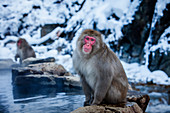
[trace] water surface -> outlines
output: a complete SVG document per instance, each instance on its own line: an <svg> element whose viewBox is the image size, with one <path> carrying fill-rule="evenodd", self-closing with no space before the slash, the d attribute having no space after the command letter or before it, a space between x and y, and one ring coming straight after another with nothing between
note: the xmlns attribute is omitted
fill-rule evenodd
<svg viewBox="0 0 170 113"><path fill-rule="evenodd" d="M7 113L68 113L78 108L83 106L84 96L81 89L76 89L67 87L63 89L59 89L55 87L48 87L42 86L41 88L37 89L36 87L32 87L18 86L12 85L12 79L11 70L0 70L0 113L2 112Z"/></svg>
<svg viewBox="0 0 170 113"><path fill-rule="evenodd" d="M51 87L44 86L40 87L32 86L16 86L12 84L12 77L11 70L0 70L0 113L68 113L78 108L83 106L83 104L85 97L81 89L72 88L68 87L56 87L49 86ZM148 85L149 86L143 85L138 85L134 84L132 85L136 90L140 90L141 92L149 94L149 95L151 99L146 112L149 113L156 113L154 112L163 113L170 113L170 95L167 90L169 91L170 87L167 87L155 85L156 86Z"/></svg>

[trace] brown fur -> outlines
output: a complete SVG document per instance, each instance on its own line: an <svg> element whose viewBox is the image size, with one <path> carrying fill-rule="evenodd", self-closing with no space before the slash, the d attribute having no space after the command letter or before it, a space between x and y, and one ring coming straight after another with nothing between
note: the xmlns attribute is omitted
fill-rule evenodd
<svg viewBox="0 0 170 113"><path fill-rule="evenodd" d="M79 38L77 42L77 46L73 54L73 65L75 69L80 76L82 84L83 89L86 97L85 105L93 104L100 104L103 102L108 103L112 103L114 104L124 102L126 101L126 96L128 88L128 81L124 70L122 65L120 61L113 51L110 50L102 40L101 33L91 29L88 29L83 31ZM92 48L93 48L92 52L89 54L84 54L82 51L82 47L84 43L84 37L88 35L96 38L96 42L93 46Z"/></svg>
<svg viewBox="0 0 170 113"><path fill-rule="evenodd" d="M21 38L18 39L20 40L18 40L16 45L17 47L17 52L15 56L15 60L17 60L17 58L20 58L20 62L21 64L23 60L30 57L36 57L35 53L33 49L28 43L25 39ZM19 47L18 42L21 41L21 45Z"/></svg>

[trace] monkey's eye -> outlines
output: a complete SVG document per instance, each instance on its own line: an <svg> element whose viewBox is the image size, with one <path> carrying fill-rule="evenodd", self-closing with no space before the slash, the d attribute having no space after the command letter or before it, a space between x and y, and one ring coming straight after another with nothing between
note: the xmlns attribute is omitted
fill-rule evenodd
<svg viewBox="0 0 170 113"><path fill-rule="evenodd" d="M91 41L94 41L94 39L91 39Z"/></svg>
<svg viewBox="0 0 170 113"><path fill-rule="evenodd" d="M86 36L86 40L89 40L88 36L87 38Z"/></svg>

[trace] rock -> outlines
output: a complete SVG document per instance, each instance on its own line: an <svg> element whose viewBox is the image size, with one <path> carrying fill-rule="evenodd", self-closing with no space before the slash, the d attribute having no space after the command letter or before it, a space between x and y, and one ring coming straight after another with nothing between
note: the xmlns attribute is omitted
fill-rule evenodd
<svg viewBox="0 0 170 113"><path fill-rule="evenodd" d="M65 85L73 87L81 87L80 81L80 77L71 76L67 76L66 78L65 76L66 80L64 82Z"/></svg>
<svg viewBox="0 0 170 113"><path fill-rule="evenodd" d="M77 87L81 88L80 82L80 78L74 76L65 69L62 65L58 64L56 64L54 58L39 59L35 58L29 58L25 60L21 66L16 66L12 68L12 78L13 84L18 85L26 85L33 86L34 85L38 86L42 85L49 86L65 86Z"/></svg>
<svg viewBox="0 0 170 113"><path fill-rule="evenodd" d="M154 51L156 52L151 52L149 56L149 63L148 68L152 71L157 70L161 70L164 71L170 78L170 51L167 51L167 53L163 53L159 52L162 50L157 49L159 50Z"/></svg>
<svg viewBox="0 0 170 113"><path fill-rule="evenodd" d="M25 67L16 67L12 69L12 72L17 74L18 75L22 75L37 74L44 74L55 75L62 76L67 75L67 76L71 74L67 72L65 68L61 65L57 64L53 62L51 63L45 63L31 64Z"/></svg>
<svg viewBox="0 0 170 113"><path fill-rule="evenodd" d="M48 74L62 76L67 76L71 75L70 73L66 71L66 70L62 65L58 64L55 63L55 58L51 57L43 59L35 58L28 58L24 60L21 66L14 66L12 70L14 74L15 72L17 75L21 75L36 74Z"/></svg>
<svg viewBox="0 0 170 113"><path fill-rule="evenodd" d="M47 24L43 26L42 25L41 33L41 37L45 36L46 35L52 31L57 27L59 26L56 24Z"/></svg>
<svg viewBox="0 0 170 113"><path fill-rule="evenodd" d="M127 97L127 101L130 102L136 102L141 109L145 112L145 111L150 100L150 97L146 94L140 92L134 91L128 91Z"/></svg>
<svg viewBox="0 0 170 113"><path fill-rule="evenodd" d="M40 85L51 86L64 86L64 80L65 78L52 75L28 75L24 76L16 76L14 80L13 81L14 84L17 85L29 85L34 86L32 85L36 86Z"/></svg>
<svg viewBox="0 0 170 113"><path fill-rule="evenodd" d="M170 14L169 16L170 12L170 3L168 3L167 5L166 3L166 8L164 9L162 13L164 13L162 15L164 16L159 17L155 24L155 25L151 32L151 42L149 42L153 45L154 45L158 44L158 40L159 40L161 36L170 25L170 20L169 22ZM169 31L167 34L167 38L169 38Z"/></svg>
<svg viewBox="0 0 170 113"><path fill-rule="evenodd" d="M143 49L146 41L149 36L152 20L153 15L154 13L155 7L157 0L151 0L153 1L147 0L142 0L140 4L140 5L135 13L134 18L134 20L130 24L123 26L122 30L123 36L118 42L118 47L121 49L119 49L122 53L121 59L127 62L137 62L142 63L144 59L144 54Z"/></svg>
<svg viewBox="0 0 170 113"><path fill-rule="evenodd" d="M127 103L125 104L121 104L113 105L109 104L109 105L104 104L100 105L95 105L91 106L81 107L77 109L70 113L141 113L145 112L145 111L150 99L148 95L146 94L135 91L128 91L127 98Z"/></svg>
<svg viewBox="0 0 170 113"><path fill-rule="evenodd" d="M15 67L12 68L12 78L13 84L20 85L29 85L33 84L46 85L57 85L59 82L60 80L60 84L64 85L64 81L64 80L66 81L69 79L66 80L66 76L72 76L72 74L68 72L67 71L63 66L54 62L56 60L53 58L40 59L34 58L30 58L25 60L21 66ZM67 82L65 82L65 83L69 83Z"/></svg>
<svg viewBox="0 0 170 113"><path fill-rule="evenodd" d="M151 51L149 57L149 66L148 66L151 71L158 70L163 70L170 78L170 50L168 49L167 51L163 50L161 49L163 48L160 48L155 51ZM152 29L151 34L151 39L150 44L152 45L156 45L160 43L159 40L161 36L170 25L170 20L169 22L170 14L169 16L170 12L170 4L169 2L166 6L165 10L163 10L163 14L161 15L165 15L159 18L158 19L155 24L154 29ZM169 37L169 33L168 31L166 35L165 33L164 41L167 37L167 43L170 44L170 41L168 41Z"/></svg>
<svg viewBox="0 0 170 113"><path fill-rule="evenodd" d="M30 64L44 63L49 62L55 62L55 58L53 57L49 57L44 59L36 58L30 57L32 58L28 58L24 60L23 61L22 66L26 66Z"/></svg>
<svg viewBox="0 0 170 113"><path fill-rule="evenodd" d="M166 3L166 8L162 11L163 15L158 18L156 13L154 13L154 10L160 10L154 7L156 6L157 0L151 0L153 1L147 0L142 0L138 9L135 13L133 22L127 25L123 26L122 31L123 35L124 36L120 38L118 42L118 48L120 53L121 51L121 59L127 62L136 62L141 63L141 64L145 62L144 53L144 49L146 41L150 41L148 42L150 46L149 48L160 43L159 41L162 36L165 32L165 31L170 25L170 20L169 22L170 14L169 16L170 10L170 3ZM163 49L163 51L160 46L160 50L149 51L149 64L148 66L151 71L160 70L164 71L170 78L170 52L168 49L167 51ZM165 33L164 41L166 41L165 39L167 38L167 43L169 44L170 43L168 40L169 36L169 32L168 31L166 35ZM155 21L156 23L151 26L152 22ZM152 16L155 14L155 17ZM150 39L147 38L150 37Z"/></svg>
<svg viewBox="0 0 170 113"><path fill-rule="evenodd" d="M91 106L81 107L77 109L70 113L143 113L142 109L135 103L133 102L128 102L127 104L122 107L123 106L109 105L97 105L99 106L95 105Z"/></svg>

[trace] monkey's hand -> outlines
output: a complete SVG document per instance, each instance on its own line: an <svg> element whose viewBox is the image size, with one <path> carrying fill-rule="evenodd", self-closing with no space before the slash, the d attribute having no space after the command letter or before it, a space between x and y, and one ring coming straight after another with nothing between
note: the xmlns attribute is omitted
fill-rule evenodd
<svg viewBox="0 0 170 113"><path fill-rule="evenodd" d="M85 101L84 104L84 106L90 106L90 103L87 101Z"/></svg>
<svg viewBox="0 0 170 113"><path fill-rule="evenodd" d="M15 60L16 62L18 57L19 59L19 55L17 53L15 56Z"/></svg>

